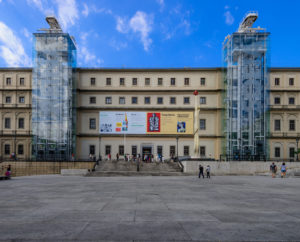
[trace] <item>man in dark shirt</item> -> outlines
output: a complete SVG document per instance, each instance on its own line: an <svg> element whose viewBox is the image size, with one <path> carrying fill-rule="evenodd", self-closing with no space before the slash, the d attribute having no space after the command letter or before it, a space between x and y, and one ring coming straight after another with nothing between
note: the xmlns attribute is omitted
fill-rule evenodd
<svg viewBox="0 0 300 242"><path fill-rule="evenodd" d="M204 180L203 167L202 165L199 165L199 173L198 177L201 178L201 176L202 176Z"/></svg>

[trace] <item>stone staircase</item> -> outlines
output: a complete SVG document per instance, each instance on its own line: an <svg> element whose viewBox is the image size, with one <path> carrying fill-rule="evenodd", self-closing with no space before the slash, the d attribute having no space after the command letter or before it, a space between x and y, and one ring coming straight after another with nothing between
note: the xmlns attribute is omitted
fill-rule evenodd
<svg viewBox="0 0 300 242"><path fill-rule="evenodd" d="M181 166L176 162L170 162L160 163L156 162L152 163L147 163L141 162L139 168L139 172L137 168L137 163L131 161L129 162L121 160L119 161L113 160L115 161L101 161L99 165L95 167L95 171L89 173L87 176L93 176L91 177L100 176L180 176L185 174L181 172Z"/></svg>

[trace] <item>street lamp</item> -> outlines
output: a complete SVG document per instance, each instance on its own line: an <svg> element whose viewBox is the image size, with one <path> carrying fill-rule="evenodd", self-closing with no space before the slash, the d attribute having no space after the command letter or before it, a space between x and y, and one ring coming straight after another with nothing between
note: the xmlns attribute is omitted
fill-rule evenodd
<svg viewBox="0 0 300 242"><path fill-rule="evenodd" d="M298 149L299 137L297 137L296 140L296 150L297 148L296 153L297 151L296 156L296 161L298 161Z"/></svg>
<svg viewBox="0 0 300 242"><path fill-rule="evenodd" d="M177 136L176 135L177 149L176 147L177 156L176 154L177 158L176 160L178 161L178 141L179 137Z"/></svg>

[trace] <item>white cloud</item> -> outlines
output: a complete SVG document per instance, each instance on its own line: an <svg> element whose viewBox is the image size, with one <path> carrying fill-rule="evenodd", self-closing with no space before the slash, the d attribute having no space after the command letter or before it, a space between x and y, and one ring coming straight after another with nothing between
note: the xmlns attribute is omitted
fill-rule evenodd
<svg viewBox="0 0 300 242"><path fill-rule="evenodd" d="M164 0L156 0L157 2L160 6L160 11L162 12L165 6L165 4Z"/></svg>
<svg viewBox="0 0 300 242"><path fill-rule="evenodd" d="M116 17L117 24L116 28L118 32L123 33L127 33L129 31L129 27L127 21L127 19L126 18L122 18L119 16Z"/></svg>
<svg viewBox="0 0 300 242"><path fill-rule="evenodd" d="M127 42L117 41L114 39L113 39L109 42L110 46L111 46L116 50L118 51L127 47Z"/></svg>
<svg viewBox="0 0 300 242"><path fill-rule="evenodd" d="M149 36L149 32L150 33L152 29L152 25L153 21L152 22L152 17L141 11L137 11L135 15L130 19L129 24L130 28L134 31L132 32L139 33L140 35L141 41L143 44L145 52L146 51L148 51L150 46L152 42L152 40Z"/></svg>
<svg viewBox="0 0 300 242"><path fill-rule="evenodd" d="M58 9L58 17L60 21L62 28L66 29L71 26L74 25L76 20L79 19L78 8L77 10L76 1L74 0L56 0L57 5Z"/></svg>
<svg viewBox="0 0 300 242"><path fill-rule="evenodd" d="M12 67L27 66L31 66L31 61L30 59L25 52L23 45L21 41L7 25L2 22L0 22L0 57L4 59L8 66Z"/></svg>
<svg viewBox="0 0 300 242"><path fill-rule="evenodd" d="M28 28L23 28L22 31L23 35L27 38L30 38L31 36L31 35L27 29Z"/></svg>
<svg viewBox="0 0 300 242"><path fill-rule="evenodd" d="M84 10L83 8L82 13L86 18L89 14L89 9L86 3L83 4Z"/></svg>
<svg viewBox="0 0 300 242"><path fill-rule="evenodd" d="M54 15L54 10L48 7L48 1L46 0L27 0L27 3L28 5L37 7L44 15Z"/></svg>
<svg viewBox="0 0 300 242"><path fill-rule="evenodd" d="M232 25L233 24L235 19L234 18L229 10L224 13L225 19L225 23L228 25Z"/></svg>

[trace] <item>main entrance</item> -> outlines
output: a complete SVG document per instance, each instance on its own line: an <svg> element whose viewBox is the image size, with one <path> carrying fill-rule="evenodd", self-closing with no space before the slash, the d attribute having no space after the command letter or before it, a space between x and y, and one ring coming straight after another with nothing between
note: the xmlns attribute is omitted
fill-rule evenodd
<svg viewBox="0 0 300 242"><path fill-rule="evenodd" d="M144 160L146 154L148 157L152 155L152 147L150 146L143 146L142 149L142 159Z"/></svg>

